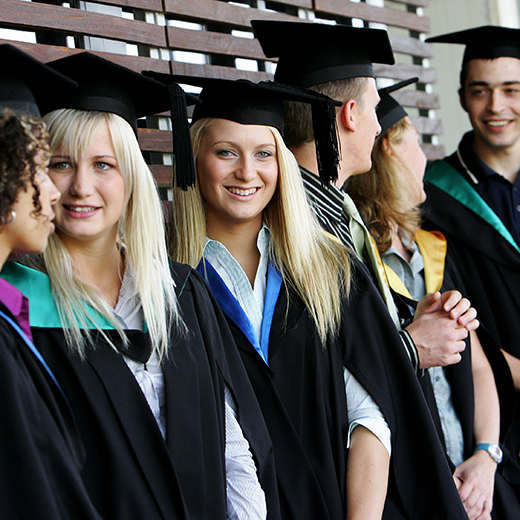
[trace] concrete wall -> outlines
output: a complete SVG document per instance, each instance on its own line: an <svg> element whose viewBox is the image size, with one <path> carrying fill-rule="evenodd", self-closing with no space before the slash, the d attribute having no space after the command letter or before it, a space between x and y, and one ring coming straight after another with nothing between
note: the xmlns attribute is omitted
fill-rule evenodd
<svg viewBox="0 0 520 520"><path fill-rule="evenodd" d="M430 0L428 6L424 11L425 16L429 17L431 22L431 32L428 36L433 36L483 25L499 25L520 28L519 16L520 6L520 0ZM462 134L471 128L466 115L459 103L458 94L459 76L464 46L444 44L434 44L435 57L430 61L430 66L436 69L437 75L437 83L432 86L434 92L439 94L441 107L436 113L437 117L441 119L444 133L438 137L439 143L444 145L446 154L451 154L456 148Z"/></svg>

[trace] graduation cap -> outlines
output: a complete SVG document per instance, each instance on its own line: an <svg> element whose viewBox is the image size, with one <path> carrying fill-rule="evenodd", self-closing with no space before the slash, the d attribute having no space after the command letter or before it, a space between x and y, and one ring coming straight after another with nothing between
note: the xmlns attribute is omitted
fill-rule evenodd
<svg viewBox="0 0 520 520"><path fill-rule="evenodd" d="M88 52L83 52L47 63L53 69L66 75L74 80L79 84L78 88L64 96L55 96L49 99L43 108L46 112L63 108L69 108L92 111L110 112L118 115L125 119L137 134L137 119L149 115L164 111L167 107L164 86L134 71Z"/></svg>
<svg viewBox="0 0 520 520"><path fill-rule="evenodd" d="M395 62L388 35L385 30L366 28L359 28L340 24L332 25L304 22L252 20L251 24L267 58L279 57L275 75L276 81L304 88L330 81L356 77L374 77L372 63L394 64Z"/></svg>
<svg viewBox="0 0 520 520"><path fill-rule="evenodd" d="M395 124L408 115L404 108L389 94L418 81L418 77L414 77L397 83L391 86L384 88L378 90L380 101L376 110L376 113L381 127L381 131L379 135L383 134Z"/></svg>
<svg viewBox="0 0 520 520"><path fill-rule="evenodd" d="M46 100L44 113L61 108L68 108L91 111L112 112L128 121L137 136L137 119L170 110L172 121L176 174L183 187L195 182L195 174L186 107L199 101L197 97L185 93L180 86L173 84L167 87L162 83L144 75L88 52L82 52L48 63L52 68L63 73L77 81L79 87L66 95Z"/></svg>
<svg viewBox="0 0 520 520"><path fill-rule="evenodd" d="M497 26L492 26L488 25L438 36L426 39L425 42L436 43L449 43L466 45L463 61L463 65L473 59L494 59L502 57L511 57L520 59L520 29L516 29Z"/></svg>
<svg viewBox="0 0 520 520"><path fill-rule="evenodd" d="M343 104L319 93L268 81L254 83L245 79L233 80L154 73L150 71L143 72L167 83L170 81L202 87L200 95L201 104L196 106L193 113L193 122L208 117L226 119L244 124L273 126L278 129L283 136L284 130L284 100L297 101L311 104L316 141L318 165L322 182L326 183L337 180L337 168L339 164L339 149L337 136L335 107Z"/></svg>
<svg viewBox="0 0 520 520"><path fill-rule="evenodd" d="M10 44L1 44L0 49L0 62L2 66L0 70L0 108L6 107L16 111L27 113L40 118L40 107L48 97L63 94L66 90L77 87L77 83L61 74Z"/></svg>

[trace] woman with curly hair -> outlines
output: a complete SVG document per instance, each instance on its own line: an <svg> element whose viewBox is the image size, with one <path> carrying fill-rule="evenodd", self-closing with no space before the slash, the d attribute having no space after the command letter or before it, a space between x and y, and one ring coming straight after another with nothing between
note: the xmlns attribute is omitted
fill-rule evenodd
<svg viewBox="0 0 520 520"><path fill-rule="evenodd" d="M0 432L0 514L3 519L27 519L31 518L62 519L75 518L88 520L99 518L88 497L80 476L84 453L68 403L38 350L34 347L28 321L29 313L28 302L21 292L4 280L0 279L0 412L2 418ZM45 126L41 120L6 109L0 113L0 270L11 254L34 253L40 252L46 247L48 237L54 230L52 207L61 196L47 174L50 153Z"/></svg>
<svg viewBox="0 0 520 520"><path fill-rule="evenodd" d="M266 498L257 478L268 476L273 452L245 371L230 370L230 366L241 362L224 319L201 277L191 267L168 262L163 210L154 179L137 142L137 118L166 110L170 99L163 84L90 53L80 53L49 64L79 82L78 90L53 102L44 117L49 129L51 151L49 174L63 195L56 207L56 231L37 263L42 272L17 264L9 273L10 279L45 277L47 284L45 291L20 281L30 298L34 297L37 312L31 315L31 325L36 344L42 351L71 404L88 457L81 476L94 503L103 518L117 519L266 520ZM173 123L187 129L187 118ZM176 139L176 166L181 146ZM186 102L179 86L181 104Z"/></svg>

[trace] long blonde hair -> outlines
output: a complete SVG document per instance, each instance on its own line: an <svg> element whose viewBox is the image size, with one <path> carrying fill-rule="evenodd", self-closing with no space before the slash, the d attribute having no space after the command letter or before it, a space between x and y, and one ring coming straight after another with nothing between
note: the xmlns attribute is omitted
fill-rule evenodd
<svg viewBox="0 0 520 520"><path fill-rule="evenodd" d="M410 124L406 119L402 119L377 138L372 153L372 166L369 172L361 175L351 176L345 183L342 189L349 194L364 217L381 253L385 252L391 247L394 234L396 229L408 239L415 240L415 235L421 224L421 217L419 208L408 209L407 201L413 196L412 190L415 183L408 182L407 173L413 170L403 157L399 156L394 147L402 139Z"/></svg>
<svg viewBox="0 0 520 520"><path fill-rule="evenodd" d="M50 135L50 144L52 151L62 146L75 161L85 153L97 128L104 120L107 124L112 138L117 161L125 183L126 200L124 212L119 221L118 244L124 251L126 268L131 270L134 283L142 305L145 323L150 335L152 347L161 357L168 352L170 327L182 333L184 325L180 317L173 281L170 274L164 230L164 219L161 204L153 177L143 158L136 138L130 125L120 117L112 113L66 109L54 111L45 116ZM112 308L98 291L84 282L76 270L71 256L57 234L50 237L49 246L39 259L38 267L49 275L53 292L58 308L68 344L72 350L84 355L86 346L91 340L90 328L94 327L103 333L101 328L90 315L85 304L97 311L115 327L126 343L126 336L113 316Z"/></svg>
<svg viewBox="0 0 520 520"><path fill-rule="evenodd" d="M271 232L270 257L282 274L285 284L292 286L305 303L316 325L322 343L337 332L342 318L341 298L348 296L350 285L350 272L349 253L337 240L322 230L307 200L296 160L285 144L277 129L269 127L275 139L279 169L278 187L273 197L265 209L263 217ZM198 181L194 187L187 190L175 189L173 201L174 220L171 236L171 253L174 260L197 266L203 257L206 232L206 222L203 201ZM192 128L192 138L195 160L199 154L201 140L213 119L208 118L197 121Z"/></svg>

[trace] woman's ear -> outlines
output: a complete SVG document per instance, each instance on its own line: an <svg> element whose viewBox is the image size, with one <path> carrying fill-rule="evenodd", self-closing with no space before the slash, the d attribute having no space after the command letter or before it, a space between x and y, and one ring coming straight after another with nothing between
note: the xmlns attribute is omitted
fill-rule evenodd
<svg viewBox="0 0 520 520"><path fill-rule="evenodd" d="M389 141L388 137L384 136L386 137L379 137L380 140L381 138L381 143L383 151L388 155L392 155L393 151Z"/></svg>
<svg viewBox="0 0 520 520"><path fill-rule="evenodd" d="M356 105L356 101L353 99L349 99L341 106L339 114L340 114L339 121L344 128L352 132L356 132L356 125L355 114L354 109Z"/></svg>

